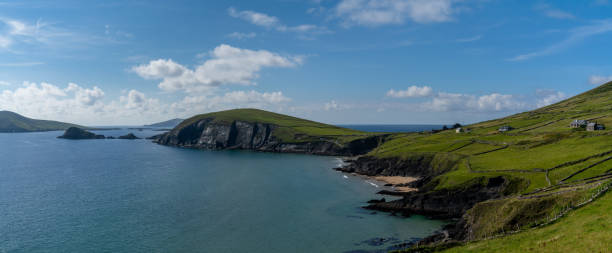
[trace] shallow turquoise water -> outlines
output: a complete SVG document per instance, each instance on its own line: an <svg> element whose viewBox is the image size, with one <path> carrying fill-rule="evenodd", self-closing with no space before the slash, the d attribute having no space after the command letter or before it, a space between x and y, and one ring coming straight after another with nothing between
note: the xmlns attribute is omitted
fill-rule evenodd
<svg viewBox="0 0 612 253"><path fill-rule="evenodd" d="M201 151L160 146L145 140L82 140L76 141L55 139L61 132L0 134L0 252L335 252L384 250L395 244L426 236L439 229L442 223L421 217L401 218L382 213L374 214L360 208L367 200L381 197L374 194L378 190L362 178L343 174L330 169L338 164L337 158L305 155L260 153L243 151ZM99 131L106 136L124 134L129 130ZM394 238L389 242L376 246L374 238ZM150 131L136 132L141 137L158 133Z"/></svg>

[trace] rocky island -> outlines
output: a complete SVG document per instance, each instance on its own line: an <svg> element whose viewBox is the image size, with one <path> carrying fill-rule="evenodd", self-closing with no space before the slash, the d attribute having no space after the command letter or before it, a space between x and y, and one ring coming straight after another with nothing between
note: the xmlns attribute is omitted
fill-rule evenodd
<svg viewBox="0 0 612 253"><path fill-rule="evenodd" d="M132 134L134 133L129 133L125 135L117 137L100 135L91 132L77 127L70 127L65 131L63 135L56 137L58 138L75 140L86 139L125 139L129 140L142 139Z"/></svg>
<svg viewBox="0 0 612 253"><path fill-rule="evenodd" d="M439 233L423 240L407 252L436 251L466 244L480 245L483 251L496 251L487 247L505 239L482 240L522 232L531 240L544 237L530 229L556 222L555 226L571 231L590 231L589 238L605 238L610 230L604 228L570 227L564 223L564 216L571 212L581 213L578 208L595 201L607 191L612 181L612 151L610 130L587 131L583 129L570 127L570 122L581 118L602 123L612 123L612 81L590 91L543 108L502 118L469 125L469 132L452 129L432 132L375 134L342 128L255 109L240 109L199 115L184 121L169 132L153 137L154 142L164 145L203 149L245 149L269 152L285 152L343 156L347 157L344 165L336 170L369 176L390 176L415 177L419 179L402 186L419 189L415 191L392 193L402 199L387 201L383 199L370 202L365 208L406 215L422 214L430 217L452 219L452 223ZM592 205L600 215L607 213L606 205ZM570 246L573 235L563 235L561 242ZM588 220L598 219L596 215Z"/></svg>
<svg viewBox="0 0 612 253"><path fill-rule="evenodd" d="M76 127L70 127L65 131L63 135L57 137L57 138L68 139L76 140L79 139L105 139L105 135L98 135L80 128Z"/></svg>

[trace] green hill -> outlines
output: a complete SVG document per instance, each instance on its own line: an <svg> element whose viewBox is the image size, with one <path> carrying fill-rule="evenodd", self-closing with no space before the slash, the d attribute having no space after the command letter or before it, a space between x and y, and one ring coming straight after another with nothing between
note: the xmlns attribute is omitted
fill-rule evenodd
<svg viewBox="0 0 612 253"><path fill-rule="evenodd" d="M281 114L271 112L257 109L234 109L229 110L204 114L198 115L185 120L176 127L181 128L194 123L203 119L214 118L213 122L224 123L228 124L237 120L254 123L262 123L271 124L277 126L271 134L284 142L300 142L309 141L315 138L326 137L337 138L344 141L371 135L364 132L340 127L303 119Z"/></svg>
<svg viewBox="0 0 612 253"><path fill-rule="evenodd" d="M65 123L56 121L44 120L39 120L28 118L13 112L7 111L0 111L0 132L26 132L45 131L64 130L68 128L73 126L77 127L84 128L84 127L73 124Z"/></svg>

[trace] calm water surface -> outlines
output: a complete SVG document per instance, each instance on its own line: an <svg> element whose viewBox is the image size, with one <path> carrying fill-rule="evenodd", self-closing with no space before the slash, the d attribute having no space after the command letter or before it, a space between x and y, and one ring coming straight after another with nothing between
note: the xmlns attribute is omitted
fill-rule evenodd
<svg viewBox="0 0 612 253"><path fill-rule="evenodd" d="M330 169L338 164L337 158L303 155L258 153L242 151L201 151L160 146L145 140L66 140L54 138L62 132L0 134L0 252L345 252L349 251L370 252L383 251L395 244L427 236L441 227L442 222L429 220L422 217L401 218L382 213L374 214L360 208L380 190L362 178L343 174ZM141 137L160 133L152 131L114 130L97 133L116 136L132 131ZM387 243L378 243L377 238L386 238Z"/></svg>

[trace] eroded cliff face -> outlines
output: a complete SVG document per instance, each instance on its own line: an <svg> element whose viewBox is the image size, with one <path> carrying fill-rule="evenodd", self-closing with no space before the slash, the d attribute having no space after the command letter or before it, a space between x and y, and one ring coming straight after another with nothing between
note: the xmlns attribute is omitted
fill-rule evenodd
<svg viewBox="0 0 612 253"><path fill-rule="evenodd" d="M183 127L174 129L167 133L155 137L154 142L164 145L192 148L221 150L219 149L242 149L271 152L300 153L324 155L333 155L350 156L364 154L376 147L383 136L376 136L366 137L344 144L339 144L333 139L320 138L315 141L284 142L275 137L272 133L279 127L273 124L238 121L234 121L230 123L220 122L215 122L213 118L206 118L198 121L190 125Z"/></svg>

